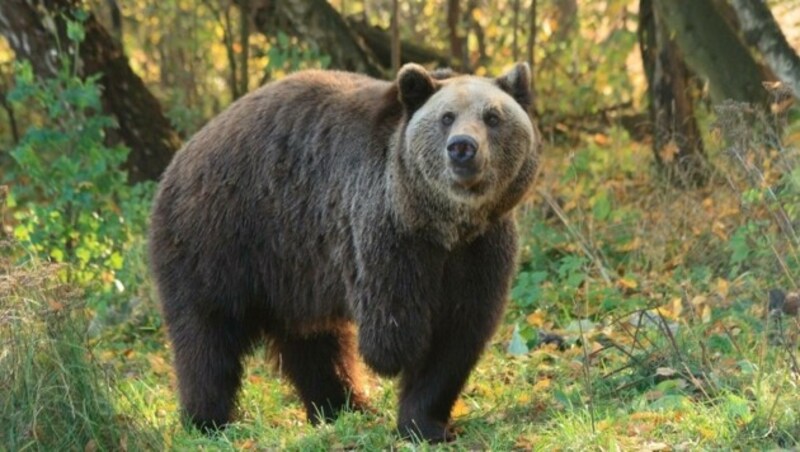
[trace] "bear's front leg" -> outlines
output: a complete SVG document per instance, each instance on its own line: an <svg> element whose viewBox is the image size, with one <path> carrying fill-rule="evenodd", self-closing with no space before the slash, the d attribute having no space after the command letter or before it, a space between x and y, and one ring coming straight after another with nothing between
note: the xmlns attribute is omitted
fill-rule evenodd
<svg viewBox="0 0 800 452"><path fill-rule="evenodd" d="M355 315L358 326L359 350L365 361L374 371L383 376L395 376L404 369L420 366L430 346L431 336L431 311L441 292L441 275L445 255L429 244L398 241L382 241L376 246L365 249L360 256L355 285Z"/></svg>
<svg viewBox="0 0 800 452"><path fill-rule="evenodd" d="M470 244L452 253L445 264L441 307L432 320L433 331L430 349L424 361L415 367L405 369L402 375L398 426L402 434L432 442L449 441L453 436L449 428L450 412L466 381L502 316L510 282L515 268L516 234L513 222L509 218L493 226L487 233Z"/></svg>

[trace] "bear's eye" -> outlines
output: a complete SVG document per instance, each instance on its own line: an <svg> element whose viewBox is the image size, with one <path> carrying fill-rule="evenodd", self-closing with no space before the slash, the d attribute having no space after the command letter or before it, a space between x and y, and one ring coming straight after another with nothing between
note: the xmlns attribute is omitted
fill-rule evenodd
<svg viewBox="0 0 800 452"><path fill-rule="evenodd" d="M484 116L484 120L487 125L491 127L495 127L499 125L500 123L500 117L496 113L490 112Z"/></svg>
<svg viewBox="0 0 800 452"><path fill-rule="evenodd" d="M455 119L455 114L451 112L445 112L441 119L442 124L446 126L449 126L453 124Z"/></svg>

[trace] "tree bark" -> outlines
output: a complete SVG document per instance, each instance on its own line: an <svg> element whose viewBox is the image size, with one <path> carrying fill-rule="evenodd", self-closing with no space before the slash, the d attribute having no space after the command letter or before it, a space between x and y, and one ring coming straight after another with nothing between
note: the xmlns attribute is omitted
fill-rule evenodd
<svg viewBox="0 0 800 452"><path fill-rule="evenodd" d="M519 61L518 35L519 23L519 19L520 7L519 0L513 0L512 5L512 57L515 63Z"/></svg>
<svg viewBox="0 0 800 452"><path fill-rule="evenodd" d="M384 76L385 72L369 48L351 29L339 13L325 0L277 0L269 1L261 0L253 3L251 11L255 27L258 31L270 37L278 30L313 44L323 53L331 58L331 68L360 72L379 77Z"/></svg>
<svg viewBox="0 0 800 452"><path fill-rule="evenodd" d="M447 0L447 22L449 33L450 56L453 63L458 65L459 69L463 70L465 63L463 60L463 41L459 33L459 27L461 18L460 9L460 0Z"/></svg>
<svg viewBox="0 0 800 452"><path fill-rule="evenodd" d="M531 0L529 12L529 16L527 50L527 58L531 71L531 78L530 83L532 98L533 100L531 108L532 112L536 113L536 86L535 82L536 78L535 73L536 63L534 51L535 50L537 29L536 25L537 17L537 0Z"/></svg>
<svg viewBox="0 0 800 452"><path fill-rule="evenodd" d="M102 74L98 82L102 87L102 100L104 112L114 117L120 126L113 132L131 149L125 167L129 174L129 181L155 180L159 177L180 145L178 136L165 116L158 101L146 87L140 77L133 72L119 45L91 13L84 23L85 41L80 45L81 75ZM60 42L67 42L64 22L61 16L72 17L72 12L80 8L80 0L1 0L0 5L0 34L6 37L17 58L29 60L38 76L50 77L58 72L57 46L54 32L58 33Z"/></svg>
<svg viewBox="0 0 800 452"><path fill-rule="evenodd" d="M391 67L391 37L388 31L364 22L361 18L351 17L346 20L348 24L374 55L379 65L383 67ZM434 63L440 66L450 66L450 59L445 55L435 50L419 45L413 43L407 40L400 40L401 49L400 54L402 64L413 62L423 64Z"/></svg>
<svg viewBox="0 0 800 452"><path fill-rule="evenodd" d="M703 185L707 178L705 172L706 162L702 139L693 110L693 101L689 87L690 73L675 43L653 7L653 0L641 0L639 11L640 20L638 33L643 63L648 84L648 91L650 103L649 109L654 132L653 149L656 160L663 173L676 185L687 186Z"/></svg>
<svg viewBox="0 0 800 452"><path fill-rule="evenodd" d="M392 0L391 32L391 64L392 74L396 76L401 64L401 46L399 28L399 0Z"/></svg>
<svg viewBox="0 0 800 452"><path fill-rule="evenodd" d="M240 17L240 43L242 50L240 57L240 68L239 73L240 79L239 81L240 85L238 91L240 95L245 95L249 90L249 46L250 24L250 0L240 0L239 5Z"/></svg>
<svg viewBox="0 0 800 452"><path fill-rule="evenodd" d="M742 28L746 35L748 42L753 42L762 54L766 62L773 72L793 93L796 98L800 99L800 57L789 44L769 8L763 0L731 0L731 4L735 10Z"/></svg>
<svg viewBox="0 0 800 452"><path fill-rule="evenodd" d="M767 102L766 91L762 88L763 72L737 34L720 15L711 0L653 0L653 8L673 35L689 67L696 73L709 81L711 98L716 103L731 99L765 106Z"/></svg>
<svg viewBox="0 0 800 452"><path fill-rule="evenodd" d="M577 0L555 0L556 16L555 20L558 26L554 34L553 39L557 41L564 41L570 38L577 27L578 19L578 7Z"/></svg>
<svg viewBox="0 0 800 452"><path fill-rule="evenodd" d="M116 0L107 0L106 2L109 8L112 27L114 37L116 38L122 48L123 42L123 30L122 17L120 9L118 4Z"/></svg>

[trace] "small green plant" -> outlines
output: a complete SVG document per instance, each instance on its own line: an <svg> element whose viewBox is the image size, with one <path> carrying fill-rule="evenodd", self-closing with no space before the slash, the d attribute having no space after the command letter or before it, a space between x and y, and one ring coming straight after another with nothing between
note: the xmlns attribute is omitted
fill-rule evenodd
<svg viewBox="0 0 800 452"><path fill-rule="evenodd" d="M16 66L15 87L7 97L14 104L23 104L37 113L33 123L10 154L16 165L4 176L11 187L8 203L15 219L14 236L30 253L57 263L69 263L61 269L66 281L85 286L91 283L97 308L103 309L108 303L110 294L125 291L126 281L120 278L126 265L126 253L130 245L143 231L147 209L145 200L150 198L153 189L150 185L128 186L126 173L119 168L126 160L128 150L121 146L106 145L106 130L115 126L113 119L102 114L98 75L82 78L77 73L75 56L84 34L81 22L67 22L70 52L60 51L60 66L54 77L45 79L37 78L28 62L22 62Z"/></svg>

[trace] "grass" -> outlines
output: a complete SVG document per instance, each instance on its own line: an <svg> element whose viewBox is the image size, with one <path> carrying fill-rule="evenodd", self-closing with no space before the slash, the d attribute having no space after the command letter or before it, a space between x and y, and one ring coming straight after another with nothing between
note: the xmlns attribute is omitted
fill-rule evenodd
<svg viewBox="0 0 800 452"><path fill-rule="evenodd" d="M257 450L272 449L305 450L343 449L474 450L692 450L793 448L800 444L800 377L797 354L800 329L797 315L776 314L767 294L770 289L797 290L798 240L791 227L798 217L794 161L797 145L790 127L783 149L749 144L732 155L724 133L708 137L715 171L707 188L674 189L648 169L652 158L648 145L630 142L621 132L584 137L567 151L552 145L546 152L538 192L523 210L521 229L524 234L522 259L507 317L471 378L453 412L460 439L449 445L432 446L399 440L394 431L396 404L393 381L369 376L366 389L376 411L370 414L346 413L335 423L315 428L308 425L296 394L265 362L263 349L249 359L236 422L217 435L205 436L183 424L178 414L171 358L143 261L139 269L143 278L119 323L89 328L94 314L78 290L58 283L58 268L41 262L18 266L3 260L0 291L0 450ZM553 332L564 338L563 347L540 342L542 332Z"/></svg>

